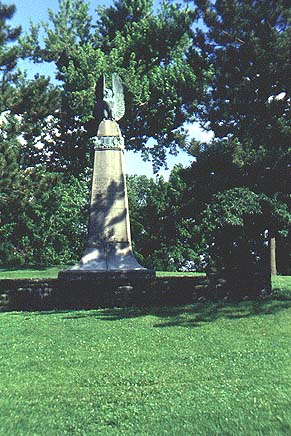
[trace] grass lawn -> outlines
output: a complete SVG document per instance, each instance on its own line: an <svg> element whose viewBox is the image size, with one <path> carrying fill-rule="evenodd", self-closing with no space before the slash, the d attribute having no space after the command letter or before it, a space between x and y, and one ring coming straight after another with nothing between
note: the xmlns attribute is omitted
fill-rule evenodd
<svg viewBox="0 0 291 436"><path fill-rule="evenodd" d="M291 337L291 298L287 297L275 300L245 301L236 305L223 303L208 303L174 308L152 309L113 309L33 313L17 312L0 313L0 409L0 434L17 436L156 435L186 436L230 435L291 435L291 380L290 373ZM282 290L291 291L291 277L280 278Z"/></svg>
<svg viewBox="0 0 291 436"><path fill-rule="evenodd" d="M35 278L56 278L59 271L69 268L71 266L66 265L62 266L46 267L40 268L35 267L27 268L13 268L9 267L5 268L0 268L0 279L7 279L12 278L10 279ZM191 276L204 275L204 273L182 272L157 272L157 276Z"/></svg>
<svg viewBox="0 0 291 436"><path fill-rule="evenodd" d="M59 271L67 268L70 266L64 265L65 266L42 267L21 268L17 267L14 268L8 267L7 268L3 267L0 268L0 279L10 279L41 278L56 278Z"/></svg>

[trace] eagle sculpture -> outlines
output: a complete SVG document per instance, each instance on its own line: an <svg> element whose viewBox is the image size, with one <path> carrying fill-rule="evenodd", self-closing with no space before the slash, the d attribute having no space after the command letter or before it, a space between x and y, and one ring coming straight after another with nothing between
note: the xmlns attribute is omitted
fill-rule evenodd
<svg viewBox="0 0 291 436"><path fill-rule="evenodd" d="M122 82L119 76L115 72L112 75L112 87L110 88L108 87L106 82L105 75L102 75L96 84L95 90L96 100L94 111L95 120L97 121L97 127L101 121L106 119L118 121L124 116L125 112L125 104L123 88Z"/></svg>

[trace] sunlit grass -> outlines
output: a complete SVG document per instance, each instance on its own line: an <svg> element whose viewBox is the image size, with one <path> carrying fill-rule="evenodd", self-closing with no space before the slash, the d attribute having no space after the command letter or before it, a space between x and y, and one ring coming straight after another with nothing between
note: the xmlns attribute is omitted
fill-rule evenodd
<svg viewBox="0 0 291 436"><path fill-rule="evenodd" d="M172 308L150 309L115 309L32 313L16 312L0 313L0 402L1 412L0 423L1 435L25 436L126 435L275 435L291 434L291 381L290 377L291 333L291 300L286 299L247 301L235 305L218 302Z"/></svg>
<svg viewBox="0 0 291 436"><path fill-rule="evenodd" d="M0 279L34 278L56 278L59 271L66 269L70 267L69 265L65 265L61 266L45 267L17 268L13 268L9 267L5 268L0 268ZM203 273L183 272L161 272L159 271L155 274L159 277L170 276L170 277L175 276L191 276L204 275Z"/></svg>
<svg viewBox="0 0 291 436"><path fill-rule="evenodd" d="M286 292L291 293L291 276L274 276L272 279L272 285L274 289L279 289L282 291Z"/></svg>
<svg viewBox="0 0 291 436"><path fill-rule="evenodd" d="M70 266L64 265L65 266L42 267L30 267L24 268L14 267L16 268L6 267L8 268L2 267L0 269L0 279L10 279L41 278L56 278L59 271L67 268Z"/></svg>

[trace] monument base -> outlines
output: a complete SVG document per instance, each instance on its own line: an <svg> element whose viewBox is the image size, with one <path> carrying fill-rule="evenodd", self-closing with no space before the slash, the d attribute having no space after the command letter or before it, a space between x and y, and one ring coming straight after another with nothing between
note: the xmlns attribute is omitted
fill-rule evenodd
<svg viewBox="0 0 291 436"><path fill-rule="evenodd" d="M99 281L122 280L150 280L155 278L155 271L147 269L139 270L79 270L75 269L75 270L70 269L59 272L58 277L59 279L69 281L81 280L88 281Z"/></svg>
<svg viewBox="0 0 291 436"><path fill-rule="evenodd" d="M95 247L87 247L84 254L79 263L67 270L62 271L58 274L58 278L65 280L109 280L128 279L133 280L138 279L151 279L155 277L155 272L141 266L136 260L128 243L106 243Z"/></svg>

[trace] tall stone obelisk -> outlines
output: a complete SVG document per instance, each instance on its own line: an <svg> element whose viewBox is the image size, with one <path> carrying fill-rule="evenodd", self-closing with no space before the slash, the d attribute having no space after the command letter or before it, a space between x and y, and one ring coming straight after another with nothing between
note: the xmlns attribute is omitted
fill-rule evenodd
<svg viewBox="0 0 291 436"><path fill-rule="evenodd" d="M130 226L124 162L124 141L117 123L114 119L103 118L98 128L97 135L94 139L94 163L89 224L87 244L83 255L78 264L69 269L59 273L59 278L68 279L98 278L103 276L110 277L117 277L121 275L149 277L154 276L154 272L141 266L134 257L131 241Z"/></svg>

